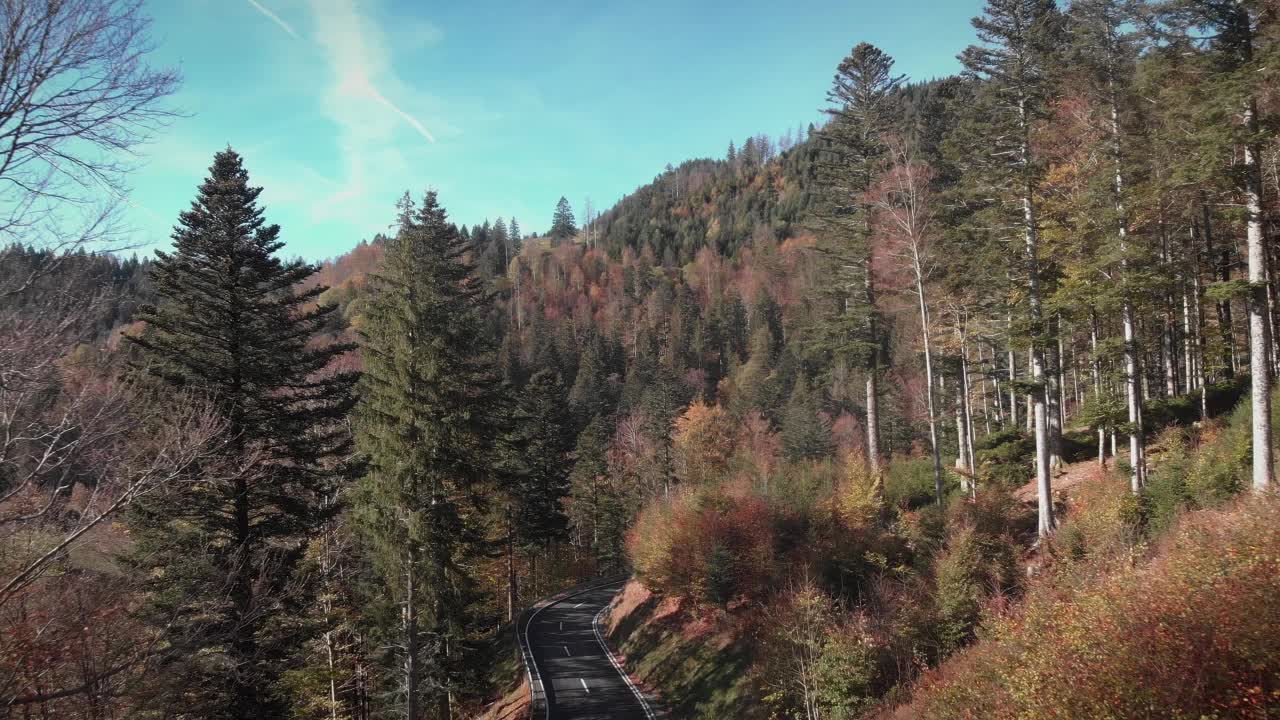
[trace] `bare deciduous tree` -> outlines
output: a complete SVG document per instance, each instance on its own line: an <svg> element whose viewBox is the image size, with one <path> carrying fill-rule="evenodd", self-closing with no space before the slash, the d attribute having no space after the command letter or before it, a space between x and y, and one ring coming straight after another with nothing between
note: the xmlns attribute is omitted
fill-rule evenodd
<svg viewBox="0 0 1280 720"><path fill-rule="evenodd" d="M930 245L933 210L929 185L931 178L930 170L916 155L913 148L905 141L891 137L887 142L889 154L888 168L878 183L874 196L876 208L881 220L881 229L890 243L892 256L909 266L913 278L921 328L926 381L926 405L933 459L936 502L942 505L944 487L934 388L935 384L930 310L926 289L932 265Z"/></svg>
<svg viewBox="0 0 1280 720"><path fill-rule="evenodd" d="M66 712L96 718L132 678L153 649L154 636L134 627L125 611L131 598L128 578L115 561L113 551L127 541L112 521L140 496L173 485L187 476L188 468L207 457L220 432L219 422L199 401L157 400L115 378L116 372L100 364L96 352L73 350L86 339L99 296L76 298L65 292L32 299L29 294L12 295L0 308L0 708L42 706L56 714ZM92 713L79 706L99 706Z"/></svg>
<svg viewBox="0 0 1280 720"><path fill-rule="evenodd" d="M152 68L144 58L152 47L148 37L149 21L141 11L141 0L0 0L0 163L0 236L20 237L28 242L41 234L63 247L82 233L65 233L66 223L75 221L100 233L107 231L110 210L124 195L124 176L131 153L174 113L163 103L176 89L179 77L174 70Z"/></svg>

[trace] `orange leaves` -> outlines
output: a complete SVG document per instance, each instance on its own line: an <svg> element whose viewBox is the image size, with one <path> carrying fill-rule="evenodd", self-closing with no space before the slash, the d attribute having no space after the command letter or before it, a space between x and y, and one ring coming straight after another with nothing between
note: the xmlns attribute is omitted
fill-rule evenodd
<svg viewBox="0 0 1280 720"><path fill-rule="evenodd" d="M1105 573L1075 571L1070 565L1034 586L1021 611L998 620L989 638L922 681L914 703L896 716L931 718L974 717L1011 718L1217 717L1266 718L1280 708L1280 654L1275 639L1280 630L1280 608L1274 600L1280 592L1280 503L1271 497L1250 498L1231 510L1197 513L1186 518L1154 560L1135 568L1120 562Z"/></svg>
<svg viewBox="0 0 1280 720"><path fill-rule="evenodd" d="M652 587L671 594L689 597L698 602L724 606L737 597L762 598L773 585L778 568L776 557L774 529L776 521L764 500L749 492L698 489L684 492L672 501L652 504L642 514L628 537L627 547L638 574Z"/></svg>
<svg viewBox="0 0 1280 720"><path fill-rule="evenodd" d="M685 480L691 483L705 483L720 478L725 472L734 449L734 426L732 418L719 405L709 406L697 398L675 422L673 441Z"/></svg>

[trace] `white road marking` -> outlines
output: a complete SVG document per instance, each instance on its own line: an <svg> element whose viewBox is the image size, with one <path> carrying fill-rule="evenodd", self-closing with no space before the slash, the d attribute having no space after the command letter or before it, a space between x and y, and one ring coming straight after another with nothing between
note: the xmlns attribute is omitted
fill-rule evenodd
<svg viewBox="0 0 1280 720"><path fill-rule="evenodd" d="M535 708L540 694L543 701L546 720L551 718L550 703L546 701L546 685L537 666L536 658L533 654L529 636L530 629L538 614L559 602L553 599L541 607L532 610L525 622L523 635L522 652L525 656L525 665L529 680L531 706L532 704ZM599 617L608 608L607 604L596 617L593 623L593 629L607 656L633 691L643 706L647 717L651 720L655 717L647 702L631 682L600 636L598 627ZM608 582L571 592L562 599L566 599L592 591L616 585L618 580Z"/></svg>
<svg viewBox="0 0 1280 720"><path fill-rule="evenodd" d="M572 608L572 609L576 609L580 607L586 603L582 602L575 604Z"/></svg>
<svg viewBox="0 0 1280 720"><path fill-rule="evenodd" d="M563 623L562 620L559 624L559 630L563 631Z"/></svg>
<svg viewBox="0 0 1280 720"><path fill-rule="evenodd" d="M567 645L562 645L563 648L566 655L567 656L571 656L571 653L568 648Z"/></svg>
<svg viewBox="0 0 1280 720"><path fill-rule="evenodd" d="M580 682L583 686L584 690L587 694L590 694L590 690L586 683L584 679L580 678L579 677Z"/></svg>
<svg viewBox="0 0 1280 720"><path fill-rule="evenodd" d="M600 619L608 609L610 605L606 605L593 617L592 628L598 642L606 656L640 703L648 720L656 720L656 716L643 694L635 685L625 669L609 648L600 630Z"/></svg>

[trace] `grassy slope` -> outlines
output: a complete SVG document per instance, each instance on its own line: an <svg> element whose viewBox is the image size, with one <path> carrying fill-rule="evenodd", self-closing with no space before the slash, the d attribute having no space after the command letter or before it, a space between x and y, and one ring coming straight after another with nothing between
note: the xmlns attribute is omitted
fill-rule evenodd
<svg viewBox="0 0 1280 720"><path fill-rule="evenodd" d="M748 672L750 661L740 627L731 616L722 615L713 619L706 619L689 612L675 599L662 599L652 594L637 581L631 580L616 601L608 618L609 641L625 658L628 669L649 689L656 688L669 709L671 718L717 720L725 718L752 720L764 717L762 707L753 694Z"/></svg>

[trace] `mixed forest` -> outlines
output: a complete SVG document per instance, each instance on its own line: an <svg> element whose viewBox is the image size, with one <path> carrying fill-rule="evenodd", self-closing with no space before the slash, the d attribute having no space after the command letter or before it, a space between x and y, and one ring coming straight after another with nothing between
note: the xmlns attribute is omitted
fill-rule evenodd
<svg viewBox="0 0 1280 720"><path fill-rule="evenodd" d="M604 211L560 198L545 234L523 233L515 217L459 225L437 191L410 191L387 209L388 231L318 264L294 256L252 179L254 157L218 148L163 250L137 258L113 218L129 169L114 158L164 130L178 75L148 63L148 22L139 3L116 0L15 0L0 4L0 423L0 718L475 718L520 682L510 625L531 602L594 577L630 574L633 605L665 609L669 626L619 620L612 637L678 717L819 718L1267 718L1280 711L1280 508L1275 493L1272 381L1280 367L1280 7L1272 0L986 0L955 77L904 78L885 52L852 36L814 123L731 141L719 156L680 162Z"/></svg>

